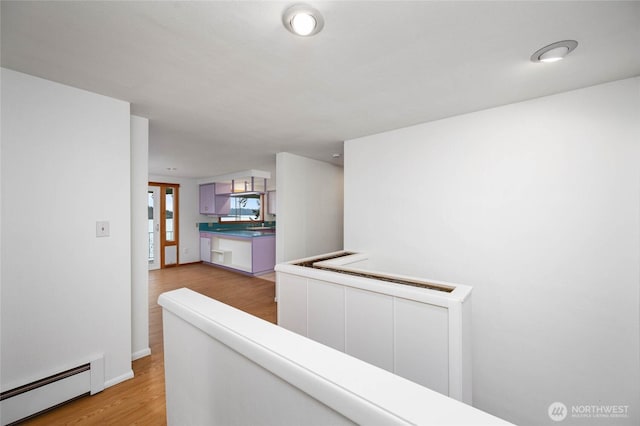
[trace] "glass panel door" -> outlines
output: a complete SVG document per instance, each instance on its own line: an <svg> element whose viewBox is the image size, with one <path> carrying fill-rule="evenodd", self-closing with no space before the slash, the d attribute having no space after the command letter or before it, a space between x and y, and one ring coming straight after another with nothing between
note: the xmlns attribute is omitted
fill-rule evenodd
<svg viewBox="0 0 640 426"><path fill-rule="evenodd" d="M174 189L168 186L165 190L165 230L166 234L165 238L167 242L175 242L174 223Z"/></svg>
<svg viewBox="0 0 640 426"><path fill-rule="evenodd" d="M161 195L161 224L160 228L161 244L161 267L174 266L179 263L178 242L179 242L178 193L179 185L175 184L170 184L160 183Z"/></svg>
<svg viewBox="0 0 640 426"><path fill-rule="evenodd" d="M160 269L160 187L154 186L150 186L148 190L148 254L149 270Z"/></svg>

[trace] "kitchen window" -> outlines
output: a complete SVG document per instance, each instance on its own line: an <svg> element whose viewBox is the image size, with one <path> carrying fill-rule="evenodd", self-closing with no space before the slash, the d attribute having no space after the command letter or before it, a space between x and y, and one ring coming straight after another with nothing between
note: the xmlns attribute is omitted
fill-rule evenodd
<svg viewBox="0 0 640 426"><path fill-rule="evenodd" d="M263 196L256 194L257 195L236 196L230 197L230 211L228 215L219 217L219 222L261 222L263 219Z"/></svg>

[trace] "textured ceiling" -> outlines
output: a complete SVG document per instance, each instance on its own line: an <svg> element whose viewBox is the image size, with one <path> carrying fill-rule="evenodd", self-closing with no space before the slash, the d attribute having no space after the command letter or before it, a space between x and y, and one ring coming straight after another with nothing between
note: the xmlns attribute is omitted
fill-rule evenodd
<svg viewBox="0 0 640 426"><path fill-rule="evenodd" d="M311 38L296 37L285 30L280 17L291 3L263 1L155 2L22 2L2 1L1 8L1 66L131 102L133 113L150 119L150 173L195 177L210 176L273 164L277 152L284 151L332 162L331 154L342 151L342 141L388 130L610 81L640 75L640 2L588 2L562 1L540 2L328 1L308 2L324 14L324 31ZM563 39L576 39L580 46L564 61L549 65L530 63L529 56L540 47ZM166 167L177 167L177 172L167 172Z"/></svg>

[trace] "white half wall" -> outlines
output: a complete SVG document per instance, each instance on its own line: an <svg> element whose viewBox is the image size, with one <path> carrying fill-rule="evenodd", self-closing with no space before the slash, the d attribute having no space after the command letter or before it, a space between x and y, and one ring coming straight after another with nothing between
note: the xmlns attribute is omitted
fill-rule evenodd
<svg viewBox="0 0 640 426"><path fill-rule="evenodd" d="M199 230L197 225L198 223L207 221L207 217L199 214L199 185L196 179L155 175L149 175L148 181L162 183L172 183L180 185L179 192L179 259L179 264L184 264L196 262L200 262Z"/></svg>
<svg viewBox="0 0 640 426"><path fill-rule="evenodd" d="M104 354L106 387L131 377L131 247L130 108L128 103L2 68L1 73L2 95L1 139L2 159L2 216L1 381L3 391L78 365L96 354ZM96 221L109 221L110 236L96 238Z"/></svg>
<svg viewBox="0 0 640 426"><path fill-rule="evenodd" d="M278 205L277 209L276 258L277 263L339 250L343 247L343 168L331 164L287 153L277 153L276 160L277 181L276 185Z"/></svg>
<svg viewBox="0 0 640 426"><path fill-rule="evenodd" d="M368 252L378 265L392 272L473 285L473 384L474 406L522 426L554 424L547 412L550 403L563 402L571 412L573 406L610 405L628 406L627 416L610 420L567 417L563 425L605 424L640 425L640 309L640 78L633 78L347 141L345 145L345 249Z"/></svg>
<svg viewBox="0 0 640 426"><path fill-rule="evenodd" d="M149 340L148 267L148 209L147 205L149 120L145 118L131 115L131 219L132 233L131 250L132 272L132 297L131 301L132 327L132 359L136 359L150 354Z"/></svg>

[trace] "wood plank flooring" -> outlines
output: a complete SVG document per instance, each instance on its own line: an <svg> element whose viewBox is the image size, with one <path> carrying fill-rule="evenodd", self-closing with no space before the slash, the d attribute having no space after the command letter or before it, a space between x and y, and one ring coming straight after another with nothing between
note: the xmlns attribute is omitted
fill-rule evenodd
<svg viewBox="0 0 640 426"><path fill-rule="evenodd" d="M276 324L275 284L270 281L250 277L201 264L194 264L149 272L149 324L151 355L133 362L134 378L109 388L98 394L80 399L30 420L24 425L166 425L163 350L161 308L156 304L159 294L174 289L185 287L206 295Z"/></svg>

